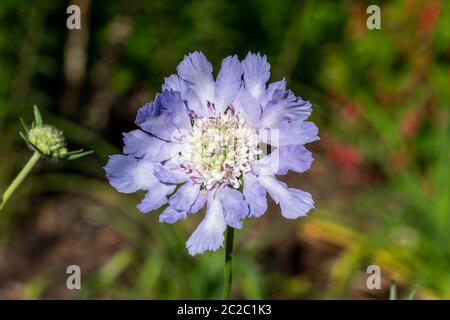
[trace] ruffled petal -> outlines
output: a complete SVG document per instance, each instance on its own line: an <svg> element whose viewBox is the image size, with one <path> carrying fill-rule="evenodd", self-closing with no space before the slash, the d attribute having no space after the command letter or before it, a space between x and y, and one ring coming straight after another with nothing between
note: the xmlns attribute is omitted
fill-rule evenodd
<svg viewBox="0 0 450 320"><path fill-rule="evenodd" d="M175 74L165 78L165 82L162 87L163 91L166 90L172 90L180 92L181 96L183 100L186 104L189 110L193 112L193 115L201 117L207 115L207 113L204 108L195 92L190 88L186 81L185 81Z"/></svg>
<svg viewBox="0 0 450 320"><path fill-rule="evenodd" d="M164 165L157 163L154 164L154 174L157 179L164 183L171 184L179 184L188 181L189 177L182 171L180 167L173 164L167 161Z"/></svg>
<svg viewBox="0 0 450 320"><path fill-rule="evenodd" d="M183 101L179 92L170 90L171 91L166 90L160 95L159 99L161 107L159 107L159 111L156 116L150 116L145 119L143 115L138 116L139 121L138 125L144 130L152 134L161 139L168 141L176 140L176 138L180 136L182 131L191 129L191 124L187 109ZM144 115L145 111L142 112Z"/></svg>
<svg viewBox="0 0 450 320"><path fill-rule="evenodd" d="M177 127L173 123L170 114L165 113L165 114L149 119L141 125L142 129L154 135L159 138L170 142L177 133Z"/></svg>
<svg viewBox="0 0 450 320"><path fill-rule="evenodd" d="M276 90L280 90L285 91L286 89L286 82L284 78L283 80L275 82L270 83L265 91L261 95L258 99L259 102L263 110L267 105L272 99L273 95L274 94Z"/></svg>
<svg viewBox="0 0 450 320"><path fill-rule="evenodd" d="M190 87L197 95L204 108L206 108L208 101L213 102L215 91L215 83L212 74L212 65L201 52L194 52L184 57L184 59L177 67L177 71L180 78L188 82Z"/></svg>
<svg viewBox="0 0 450 320"><path fill-rule="evenodd" d="M297 121L286 121L278 123L278 128L268 129L263 129L259 131L260 140L264 143L269 144L276 147L280 146L289 145L303 145L320 139L318 134L318 130L317 126L313 123L308 121L299 120Z"/></svg>
<svg viewBox="0 0 450 320"><path fill-rule="evenodd" d="M171 116L170 119L177 128L181 129L190 130L191 128L191 121L189 116L188 111L181 96L180 92L171 90L164 90L161 96L161 103L167 112Z"/></svg>
<svg viewBox="0 0 450 320"><path fill-rule="evenodd" d="M187 212L189 210L196 200L200 190L200 184L195 184L191 182L187 182L179 188L177 192L170 198L169 203L172 207L179 211Z"/></svg>
<svg viewBox="0 0 450 320"><path fill-rule="evenodd" d="M187 217L187 213L182 211L179 211L174 208L170 206L169 206L160 214L159 219L160 220L158 221L172 224Z"/></svg>
<svg viewBox="0 0 450 320"><path fill-rule="evenodd" d="M141 212L146 213L150 212L159 208L163 205L167 203L168 199L167 200L167 195L172 193L175 189L175 186L171 185L167 185L162 183L158 183L160 184L154 186L150 191L148 191L145 197L142 201L137 207Z"/></svg>
<svg viewBox="0 0 450 320"><path fill-rule="evenodd" d="M270 77L270 65L267 61L267 57L265 55L261 57L260 53L254 54L249 52L246 57L242 62L242 64L244 71L244 79L245 87L255 98L259 98L262 93L264 92L266 84Z"/></svg>
<svg viewBox="0 0 450 320"><path fill-rule="evenodd" d="M288 219L293 219L304 216L315 206L311 194L295 188L288 188L287 184L278 180L273 176L267 175L263 175L259 177L260 183L264 186L274 201L278 204L280 204L282 216Z"/></svg>
<svg viewBox="0 0 450 320"><path fill-rule="evenodd" d="M272 99L264 109L261 120L261 128L275 128L279 127L280 123L284 121L304 120L309 117L312 111L311 104L307 101L302 100L301 98L297 97L289 90L284 91L282 90L276 90L273 95Z"/></svg>
<svg viewBox="0 0 450 320"><path fill-rule="evenodd" d="M247 123L251 128L255 129L259 128L259 123L261 118L262 110L258 102L245 88L241 88L241 89L233 102L233 106L237 112L243 115Z"/></svg>
<svg viewBox="0 0 450 320"><path fill-rule="evenodd" d="M276 149L270 154L258 161L257 166L259 170L264 170L273 174L279 175L283 175L287 174L288 170L300 173L307 171L310 167L313 160L312 153L303 146L297 145L287 145Z"/></svg>
<svg viewBox="0 0 450 320"><path fill-rule="evenodd" d="M190 255L200 254L207 250L216 251L219 247L223 246L224 232L226 228L226 224L221 203L219 199L211 197L208 201L206 215L200 224L186 242L186 246Z"/></svg>
<svg viewBox="0 0 450 320"><path fill-rule="evenodd" d="M250 173L244 174L244 178L243 193L245 200L249 206L249 217L259 217L263 215L267 210L267 204L266 191L264 187L260 184L256 176Z"/></svg>
<svg viewBox="0 0 450 320"><path fill-rule="evenodd" d="M138 110L137 116L135 122L138 126L140 126L146 121L150 118L155 117L161 115L162 111L161 96L161 94L157 94L154 101L147 103Z"/></svg>
<svg viewBox="0 0 450 320"><path fill-rule="evenodd" d="M195 213L202 209L205 205L208 198L208 192L205 190L201 190L198 195L195 201L192 205L189 211L191 214Z"/></svg>
<svg viewBox="0 0 450 320"><path fill-rule="evenodd" d="M104 169L111 185L118 191L124 193L132 193L141 190L149 190L155 185L159 183L154 174L154 165L152 162L145 160L138 160L132 156L120 155L114 155L110 157L108 162Z"/></svg>
<svg viewBox="0 0 450 320"><path fill-rule="evenodd" d="M219 190L218 190L215 196L220 200L222 207L224 217L227 224L232 227L240 229L242 226L242 219L248 216L248 206L244 199L243 194L237 190L227 187L225 187Z"/></svg>
<svg viewBox="0 0 450 320"><path fill-rule="evenodd" d="M232 102L238 93L241 87L242 82L241 78L242 78L243 69L237 55L226 57L222 62L221 69L218 75L217 80L215 86L215 109L219 112L224 112Z"/></svg>
<svg viewBox="0 0 450 320"><path fill-rule="evenodd" d="M142 158L147 160L152 161L158 162L166 160L172 157L178 153L182 146L178 143L168 142L160 139L156 137L150 135L140 130L136 130L123 134L124 138L124 144L123 152L126 154L132 155L137 158Z"/></svg>

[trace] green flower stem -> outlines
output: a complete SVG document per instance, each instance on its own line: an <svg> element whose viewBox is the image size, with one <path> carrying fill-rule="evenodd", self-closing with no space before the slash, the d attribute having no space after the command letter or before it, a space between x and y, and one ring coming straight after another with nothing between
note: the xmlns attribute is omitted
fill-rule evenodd
<svg viewBox="0 0 450 320"><path fill-rule="evenodd" d="M224 294L224 300L229 300L231 295L232 273L232 260L233 252L234 232L234 228L230 227L227 227L226 237L225 250L225 271Z"/></svg>
<svg viewBox="0 0 450 320"><path fill-rule="evenodd" d="M35 151L33 155L30 159L20 172L12 182L3 194L2 199L0 206L0 210L2 210L8 200L15 191L26 177L40 158L41 157L39 153Z"/></svg>

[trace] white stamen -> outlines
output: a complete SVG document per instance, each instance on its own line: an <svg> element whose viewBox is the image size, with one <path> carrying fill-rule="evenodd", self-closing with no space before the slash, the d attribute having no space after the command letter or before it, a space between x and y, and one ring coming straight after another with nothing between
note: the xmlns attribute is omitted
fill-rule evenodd
<svg viewBox="0 0 450 320"><path fill-rule="evenodd" d="M208 190L223 185L230 185L237 189L240 185L240 178L242 174L251 171L253 166L257 160L257 156L263 152L258 147L258 136L255 130L248 127L244 119L234 110L230 110L223 114L213 113L207 117L195 118L193 122L193 129L191 133L186 135L182 142L184 146L181 152L181 159L182 167L186 173L190 175L191 179L194 183L200 183Z"/></svg>

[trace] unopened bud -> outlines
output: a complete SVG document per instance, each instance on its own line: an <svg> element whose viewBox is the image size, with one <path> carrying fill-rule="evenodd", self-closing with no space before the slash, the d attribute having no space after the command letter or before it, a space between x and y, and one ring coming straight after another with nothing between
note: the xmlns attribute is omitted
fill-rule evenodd
<svg viewBox="0 0 450 320"><path fill-rule="evenodd" d="M32 128L28 133L28 140L31 144L33 148L37 149L40 153L46 156L54 158L60 158L64 157L67 152L66 144L63 132L50 125L42 125Z"/></svg>

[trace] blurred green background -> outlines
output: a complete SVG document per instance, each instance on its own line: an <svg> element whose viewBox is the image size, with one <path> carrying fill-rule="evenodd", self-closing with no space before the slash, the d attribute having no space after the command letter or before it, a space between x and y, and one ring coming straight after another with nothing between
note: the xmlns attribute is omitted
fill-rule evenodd
<svg viewBox="0 0 450 320"><path fill-rule="evenodd" d="M312 102L314 109L312 119L320 129L321 140L310 145L316 160L308 173L287 175L286 181L314 194L316 209L306 218L290 222L281 218L278 207L271 202L269 211L262 219L247 219L243 230L237 232L233 297L255 299L266 298L279 299L386 298L391 281L397 284L400 297L416 287L418 299L450 299L449 119L450 33L450 2L441 0L381 1L381 30L367 30L366 25L366 7L375 1L284 1L262 0L239 1L131 0L105 1L24 1L2 0L0 6L0 188L2 192L31 155L19 135L21 115L30 123L33 103L40 107L46 121L63 129L73 149L80 146L95 150L96 154L77 161L53 163L42 161L0 214L0 298L25 298L202 299L221 298L223 279L223 250L194 257L189 256L183 244L200 220L199 215L173 225L160 224L156 214L141 215L135 207L143 195L121 195L108 185L102 169L110 154L120 152L122 132L132 130L137 109L159 91L164 77L174 73L177 65L188 52L201 49L216 67L226 55L237 54L243 59L248 51L266 53L271 64L271 82L285 77L289 86L295 93ZM66 267L71 264L80 265L82 272L82 291L66 289ZM80 5L82 13L82 30L69 31L66 27L68 4ZM382 273L382 290L368 290L366 268L372 264L380 265Z"/></svg>

